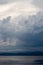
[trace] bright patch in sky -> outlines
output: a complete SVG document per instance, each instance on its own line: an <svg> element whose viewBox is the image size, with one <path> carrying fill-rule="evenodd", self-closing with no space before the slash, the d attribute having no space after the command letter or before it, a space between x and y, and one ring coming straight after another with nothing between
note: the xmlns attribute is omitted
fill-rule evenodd
<svg viewBox="0 0 43 65"><path fill-rule="evenodd" d="M35 6L31 4L31 1L30 0L28 1L29 0L25 1L21 1L17 0L19 1L15 1L11 3L4 4L0 4L0 18L6 17L7 16L11 16L16 17L20 15L30 15L35 14L38 10L39 9L35 8Z"/></svg>

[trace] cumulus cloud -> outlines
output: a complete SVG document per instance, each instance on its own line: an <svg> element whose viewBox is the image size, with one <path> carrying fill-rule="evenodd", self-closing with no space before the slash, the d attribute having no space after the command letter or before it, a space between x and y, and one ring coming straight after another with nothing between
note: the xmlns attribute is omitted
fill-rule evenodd
<svg viewBox="0 0 43 65"><path fill-rule="evenodd" d="M12 43L14 40L14 32L12 28L12 25L10 21L11 17L10 16L5 19L1 20L0 21L0 39L1 43L0 44L3 45L11 45L11 44L15 45L15 42L14 44Z"/></svg>
<svg viewBox="0 0 43 65"><path fill-rule="evenodd" d="M19 23L17 27L18 27L19 30L16 35L19 40L18 42L17 40L18 49L21 45L23 47L21 48L30 49L33 47L35 49L36 48L37 50L37 46L39 51L40 47L43 47L43 13L39 13L41 12L37 13L36 15L26 17L26 18L19 19ZM19 16L19 18L20 18L20 17ZM17 20L18 22L18 19Z"/></svg>
<svg viewBox="0 0 43 65"><path fill-rule="evenodd" d="M43 13L39 12L35 15L29 16L22 16L24 15L19 16L16 18L15 19L11 19L11 17L10 16L2 20L0 20L0 43L1 41L0 45L13 45L17 48L15 49L28 50L35 50L39 49L37 50L42 49L43 45Z"/></svg>

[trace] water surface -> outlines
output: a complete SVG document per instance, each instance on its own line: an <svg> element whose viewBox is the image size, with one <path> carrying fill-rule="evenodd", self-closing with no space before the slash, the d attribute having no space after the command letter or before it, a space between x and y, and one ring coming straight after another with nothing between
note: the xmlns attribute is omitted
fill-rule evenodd
<svg viewBox="0 0 43 65"><path fill-rule="evenodd" d="M0 65L43 65L43 56L0 56Z"/></svg>

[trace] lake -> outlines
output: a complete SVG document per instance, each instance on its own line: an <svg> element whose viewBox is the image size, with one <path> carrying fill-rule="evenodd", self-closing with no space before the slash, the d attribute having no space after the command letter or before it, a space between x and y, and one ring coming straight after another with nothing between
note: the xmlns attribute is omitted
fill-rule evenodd
<svg viewBox="0 0 43 65"><path fill-rule="evenodd" d="M0 56L0 65L43 65L43 56Z"/></svg>

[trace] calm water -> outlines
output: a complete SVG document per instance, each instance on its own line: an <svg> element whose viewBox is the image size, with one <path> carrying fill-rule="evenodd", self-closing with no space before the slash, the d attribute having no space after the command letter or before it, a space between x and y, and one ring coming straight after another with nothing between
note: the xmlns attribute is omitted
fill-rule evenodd
<svg viewBox="0 0 43 65"><path fill-rule="evenodd" d="M43 56L0 56L0 65L43 65Z"/></svg>

